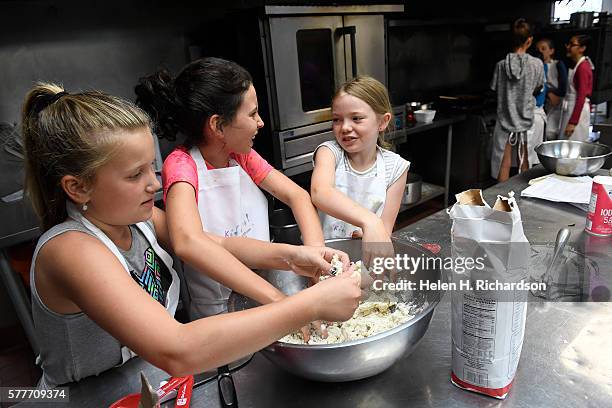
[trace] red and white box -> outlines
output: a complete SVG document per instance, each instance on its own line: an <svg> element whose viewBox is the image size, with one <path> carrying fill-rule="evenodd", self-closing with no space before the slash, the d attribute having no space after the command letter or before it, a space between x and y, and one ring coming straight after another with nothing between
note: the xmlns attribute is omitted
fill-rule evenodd
<svg viewBox="0 0 612 408"><path fill-rule="evenodd" d="M607 237L612 235L612 176L595 176L593 180L591 196L586 222L585 230L589 233L594 235Z"/></svg>

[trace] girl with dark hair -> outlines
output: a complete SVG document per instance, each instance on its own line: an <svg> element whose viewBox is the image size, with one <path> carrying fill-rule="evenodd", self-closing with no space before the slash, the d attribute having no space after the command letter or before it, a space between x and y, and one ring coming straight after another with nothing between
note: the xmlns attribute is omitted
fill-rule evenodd
<svg viewBox="0 0 612 408"><path fill-rule="evenodd" d="M537 42L536 46L540 54L547 69L546 74L546 100L544 105L546 114L546 139L551 140L558 139L563 100L565 96L567 88L567 67L563 61L553 59L555 53L555 49L552 40L546 38L542 38Z"/></svg>
<svg viewBox="0 0 612 408"><path fill-rule="evenodd" d="M306 245L322 246L324 241L320 223L308 193L283 174L273 169L252 147L255 136L264 123L259 115L257 97L250 74L236 63L218 58L206 58L189 63L174 80L164 71L142 79L136 89L137 103L151 114L158 127L159 136L174 137L178 131L186 136L186 144L174 150L165 160L162 175L169 229L177 254L185 263L185 276L190 297L190 315L192 319L225 312L230 290L218 282L220 277L228 274L228 268L213 245L203 256L202 246L209 242L206 232L224 236L244 236L269 241L269 229L267 200L260 188L287 204L293 211ZM218 272L209 277L203 276L193 266L197 260L205 257L217 265ZM265 303L276 300L270 297Z"/></svg>
<svg viewBox="0 0 612 408"><path fill-rule="evenodd" d="M589 57L585 55L592 39L587 35L576 35L571 38L569 43L566 45L567 55L576 65L569 70L568 79L568 88L564 102L560 129L561 135L571 140L584 141L588 141L589 136L590 116L590 103L589 98L592 93L594 65Z"/></svg>
<svg viewBox="0 0 612 408"><path fill-rule="evenodd" d="M99 374L125 362L136 354L175 377L197 373L219 366L256 351L313 320L346 320L352 316L360 298L359 278L333 277L276 303L249 310L183 324L173 318L178 302L180 285L169 254L170 241L164 212L153 206L154 193L161 187L151 166L155 153L148 115L129 102L98 92L66 93L60 86L40 83L27 94L22 118L26 157L26 191L42 221L44 232L36 246L30 271L33 316L36 339L40 347L39 363L44 371L38 387L50 388ZM293 269L310 277L330 268L333 249L265 243L253 239L211 237L219 247L232 253L253 267ZM254 292L245 282L239 283L246 292ZM206 262L202 259L198 266L206 272Z"/></svg>
<svg viewBox="0 0 612 408"><path fill-rule="evenodd" d="M491 176L501 182L509 179L514 146L517 150L519 172L528 169L535 155L533 141L528 140L528 132L534 121L535 95L539 94L544 84L544 70L542 61L526 53L533 41L530 25L523 19L517 19L512 26L512 37L513 49L505 58L497 63L491 84L491 89L497 92L497 117L493 140L493 147L491 161Z"/></svg>

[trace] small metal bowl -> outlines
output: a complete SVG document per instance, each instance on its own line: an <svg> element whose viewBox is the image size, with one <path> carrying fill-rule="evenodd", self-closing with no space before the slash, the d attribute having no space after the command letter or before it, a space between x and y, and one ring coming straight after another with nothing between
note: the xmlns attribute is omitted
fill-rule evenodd
<svg viewBox="0 0 612 408"><path fill-rule="evenodd" d="M556 140L540 143L535 149L541 164L548 170L557 174L567 176L581 176L595 173L604 165L606 158L612 154L612 150L606 145L595 143L591 143L567 140Z"/></svg>
<svg viewBox="0 0 612 408"><path fill-rule="evenodd" d="M305 345L276 342L262 350L262 354L279 367L298 376L317 381L336 382L357 380L375 375L387 369L401 358L405 357L413 351L427 330L435 308L441 299L440 290L417 290L412 292L395 292L396 296L409 299L415 315L412 319L392 329L367 338L336 344L314 345ZM303 289L308 285L306 279L287 271L263 271L262 276L289 296ZM362 240L340 239L326 242L327 246L341 250L349 254L350 259L355 260L361 259ZM441 271L437 269L421 269L412 274L406 271L400 272L400 278L417 282L431 281L436 282L441 279ZM404 241L394 240L396 254L406 254L411 257L436 257L432 253L418 246L410 244ZM232 291L228 304L229 312L242 310L257 306L256 302Z"/></svg>

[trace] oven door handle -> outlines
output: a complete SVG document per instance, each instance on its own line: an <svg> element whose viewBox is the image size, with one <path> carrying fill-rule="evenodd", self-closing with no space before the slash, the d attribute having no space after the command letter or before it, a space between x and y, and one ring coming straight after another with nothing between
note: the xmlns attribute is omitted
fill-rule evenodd
<svg viewBox="0 0 612 408"><path fill-rule="evenodd" d="M352 76L353 77L357 76L357 68L356 45L356 26L346 26L344 27L340 27L335 30L335 34L338 38L346 35L350 35L351 52L351 56Z"/></svg>

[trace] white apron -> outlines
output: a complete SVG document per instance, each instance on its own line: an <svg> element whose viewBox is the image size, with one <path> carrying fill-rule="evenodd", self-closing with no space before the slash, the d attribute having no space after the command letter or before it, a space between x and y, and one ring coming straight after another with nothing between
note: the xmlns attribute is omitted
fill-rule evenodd
<svg viewBox="0 0 612 408"><path fill-rule="evenodd" d="M264 194L235 160L230 159L230 167L211 170L207 169L205 161L198 148L194 147L189 151L196 164L198 173L198 207L203 229L207 232L224 237L235 236L244 236L269 242L268 202ZM190 298L189 303L189 312L191 320L227 312L227 301L231 290L187 264L183 264L184 274Z"/></svg>
<svg viewBox="0 0 612 408"><path fill-rule="evenodd" d="M178 276L176 272L173 268L173 261L171 256L159 245L153 232L145 222L136 223L136 226L143 234L153 249L168 269L172 277L172 281L166 295L166 303L165 308L171 316L174 316L178 304L180 288L180 284ZM130 277L131 277L127 263L124 257L120 252L117 247L108 236L86 218L83 215L72 202L67 202L67 212L69 217L79 222L95 235L118 259ZM137 354L125 346L121 348L122 361L119 366L123 364Z"/></svg>
<svg viewBox="0 0 612 408"><path fill-rule="evenodd" d="M383 211L387 192L385 176L385 166L383 157L380 149L377 149L376 168L376 176L362 177L353 173L343 170L336 169L335 180L335 187L358 204L374 213L380 217ZM319 211L325 239L344 238L351 237L353 232L360 228Z"/></svg>
<svg viewBox="0 0 612 408"><path fill-rule="evenodd" d="M546 140L554 140L559 138L559 130L563 103L562 99L559 104L555 106L551 105L548 100L545 102L546 122ZM548 66L547 81L550 89L558 89L558 60L553 60Z"/></svg>
<svg viewBox="0 0 612 408"><path fill-rule="evenodd" d="M576 70L581 63L586 62L590 64L593 70L593 65L589 58L583 56L578 62L574 68L569 70L568 79L568 86L566 95L564 99L560 123L559 134L562 139L566 138L564 133L575 106L577 96L573 81ZM590 120L590 102L589 98L585 98L585 102L582 109L578 122L569 140L584 141L588 141Z"/></svg>
<svg viewBox="0 0 612 408"><path fill-rule="evenodd" d="M491 170L491 177L497 179L500 170L506 143L508 143L513 147L512 152L512 166L515 162L515 145L519 158L518 163L519 173L521 170L521 164L525 158L522 155L522 149L519 147L523 144L527 144L527 150L528 152L532 151L535 146L530 146L528 142L528 131L520 132L510 132L504 131L501 127L499 120L497 120L495 125L492 143Z"/></svg>
<svg viewBox="0 0 612 408"><path fill-rule="evenodd" d="M544 141L544 130L547 123L547 116L543 107L538 107L536 106L534 110L534 119L532 127L527 132L527 138L528 160L529 167L539 164L539 160L534 148Z"/></svg>

